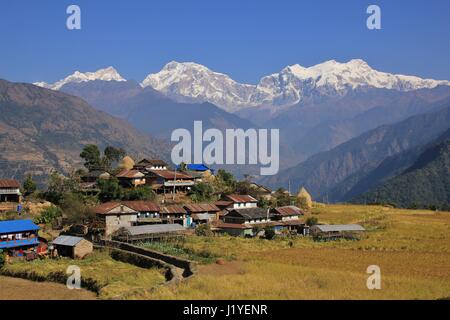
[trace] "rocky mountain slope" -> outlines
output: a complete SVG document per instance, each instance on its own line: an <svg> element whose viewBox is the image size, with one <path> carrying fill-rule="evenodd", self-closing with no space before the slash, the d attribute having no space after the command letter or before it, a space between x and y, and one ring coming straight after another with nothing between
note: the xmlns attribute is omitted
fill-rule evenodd
<svg viewBox="0 0 450 320"><path fill-rule="evenodd" d="M131 156L139 157L168 156L169 148L166 143L138 131L125 121L113 117L93 108L81 99L61 92L41 88L30 84L13 83L0 79L0 147L2 151L0 155L1 168L0 177L22 179L25 173L31 173L43 179L48 172L53 168L66 173L74 167L81 165L80 153L84 145L93 143L98 145L102 148L108 145L125 148Z"/></svg>

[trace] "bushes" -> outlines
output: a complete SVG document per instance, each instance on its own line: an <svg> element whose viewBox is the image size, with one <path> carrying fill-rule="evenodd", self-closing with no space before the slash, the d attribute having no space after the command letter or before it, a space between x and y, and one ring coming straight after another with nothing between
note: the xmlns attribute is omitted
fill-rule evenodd
<svg viewBox="0 0 450 320"><path fill-rule="evenodd" d="M6 261L6 255L0 248L0 270L3 267Z"/></svg>
<svg viewBox="0 0 450 320"><path fill-rule="evenodd" d="M195 234L198 236L212 236L213 234L209 225L207 224L201 224L203 225L199 225L195 230Z"/></svg>
<svg viewBox="0 0 450 320"><path fill-rule="evenodd" d="M45 209L42 212L40 216L35 218L34 221L37 224L48 224L53 222L57 217L61 216L61 211L58 207L54 206L52 206Z"/></svg>
<svg viewBox="0 0 450 320"><path fill-rule="evenodd" d="M140 186L138 187L126 190L123 191L123 194L122 199L125 200L132 200L130 201L137 200L154 200L156 197L156 195L150 187L146 186Z"/></svg>
<svg viewBox="0 0 450 320"><path fill-rule="evenodd" d="M315 217L309 217L308 219L307 217L306 224L306 225L310 226L310 227L318 224L318 219Z"/></svg>
<svg viewBox="0 0 450 320"><path fill-rule="evenodd" d="M274 239L276 234L274 229L273 228L268 226L264 230L264 237L269 240L270 240Z"/></svg>

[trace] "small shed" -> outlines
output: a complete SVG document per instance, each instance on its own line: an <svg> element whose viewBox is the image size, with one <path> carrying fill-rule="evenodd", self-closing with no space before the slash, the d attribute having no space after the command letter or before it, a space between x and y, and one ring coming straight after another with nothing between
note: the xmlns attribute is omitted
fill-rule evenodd
<svg viewBox="0 0 450 320"><path fill-rule="evenodd" d="M366 230L361 225L355 224L350 224L348 225L315 225L310 228L310 233L313 237L325 240L329 239L332 240L340 238L348 238L353 239Z"/></svg>
<svg viewBox="0 0 450 320"><path fill-rule="evenodd" d="M63 256L70 257L74 259L82 259L89 254L93 252L93 246L92 242L88 241L83 238L79 237L63 235L56 238L53 242L54 249L57 249L58 255Z"/></svg>
<svg viewBox="0 0 450 320"><path fill-rule="evenodd" d="M128 227L121 228L114 234L113 239L127 242L148 241L159 240L176 239L184 237L187 229L180 225L181 224L166 224L144 225Z"/></svg>

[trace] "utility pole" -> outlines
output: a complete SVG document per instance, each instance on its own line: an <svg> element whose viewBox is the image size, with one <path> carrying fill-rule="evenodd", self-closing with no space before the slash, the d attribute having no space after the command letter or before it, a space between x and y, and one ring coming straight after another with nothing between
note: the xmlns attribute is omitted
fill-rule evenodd
<svg viewBox="0 0 450 320"><path fill-rule="evenodd" d="M177 167L175 167L174 181L173 184L174 182L173 191L173 201L175 201L176 187L176 179Z"/></svg>

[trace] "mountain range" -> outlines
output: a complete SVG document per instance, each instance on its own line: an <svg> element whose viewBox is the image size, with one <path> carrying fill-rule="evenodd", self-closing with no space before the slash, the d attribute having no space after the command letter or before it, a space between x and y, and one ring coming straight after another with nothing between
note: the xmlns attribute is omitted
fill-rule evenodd
<svg viewBox="0 0 450 320"><path fill-rule="evenodd" d="M141 87L150 87L166 95L173 100L181 102L209 102L229 112L233 112L245 107L270 105L271 106L290 106L319 97L336 96L342 96L357 88L365 87L391 89L405 92L425 88L434 88L440 85L450 85L449 81L441 80L422 79L414 76L396 75L374 70L364 61L360 59L354 59L344 63L340 63L334 60L327 61L310 67L304 67L297 64L285 68L279 72L263 77L258 84L243 84L235 81L227 75L213 71L202 65L191 62L182 63L174 61L168 63L159 72L149 74L141 83ZM112 66L95 72L82 73L78 71L71 75L53 84L37 81L36 85L56 90L61 89L65 84L85 82L94 80L115 81L126 81Z"/></svg>
<svg viewBox="0 0 450 320"><path fill-rule="evenodd" d="M274 188L291 186L296 189L304 185L316 199L333 202L368 200L373 191L406 172L450 125L450 82L443 80L422 79L417 77L391 74L374 70L364 60L354 59L342 64L333 60L309 67L295 65L289 66L277 73L263 77L258 84L242 84L221 73L215 72L202 65L191 63L170 62L159 72L149 74L141 83L124 79L114 67L83 73L77 72L53 84L41 82L34 84L47 88L46 92L57 92L73 99L79 97L93 107L90 112L107 113L122 120L112 118L104 121L118 121L124 125L138 129L133 134L150 137L150 146L163 146L158 150L167 155L169 147L160 140L168 142L172 131L177 128L191 129L194 121L201 120L205 129L214 127L223 130L230 128L275 128L280 130L280 158L281 170L277 176L261 177L257 180ZM256 168L248 166L230 166L231 170L239 176L256 173ZM116 143L122 143L124 136L117 139Z"/></svg>
<svg viewBox="0 0 450 320"><path fill-rule="evenodd" d="M260 182L273 186L282 186L287 187L291 183L294 188L305 186L316 199L333 202L349 201L361 194L381 184L388 179L400 173L411 165L423 150L423 147L432 142L450 128L450 98L435 105L432 110L408 118L400 122L388 125L384 125L363 134L326 152L319 153L312 156L307 160L291 168L285 170L274 176L265 178ZM407 194L407 190L402 190Z"/></svg>
<svg viewBox="0 0 450 320"><path fill-rule="evenodd" d="M111 116L93 108L81 99L61 92L44 89L30 84L18 83L12 83L5 80L0 80L0 148L4 151L0 155L1 170L0 178L8 178L23 179L24 175L30 173L40 182L44 181L51 170L56 169L62 173L68 173L74 168L81 167L82 161L79 156L83 147L88 144L97 144L102 149L108 145L124 148L132 157L160 157L168 159L169 149L168 143L141 132L125 121Z"/></svg>

